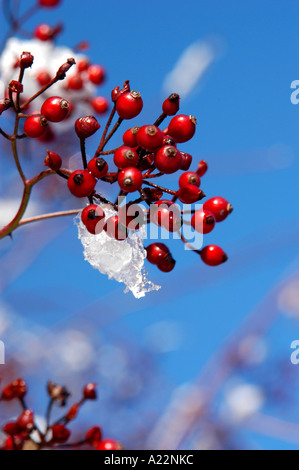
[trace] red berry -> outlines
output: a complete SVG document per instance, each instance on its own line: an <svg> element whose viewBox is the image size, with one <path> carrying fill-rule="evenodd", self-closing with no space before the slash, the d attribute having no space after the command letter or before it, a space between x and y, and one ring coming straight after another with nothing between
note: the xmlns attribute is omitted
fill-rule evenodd
<svg viewBox="0 0 299 470"><path fill-rule="evenodd" d="M69 440L71 433L64 425L60 424L56 424L51 427L52 435L52 437L51 442L57 444L63 444Z"/></svg>
<svg viewBox="0 0 299 470"><path fill-rule="evenodd" d="M159 262L157 266L158 266L159 270L163 272L168 273L170 272L175 268L176 262L172 257L171 255L167 255L164 259Z"/></svg>
<svg viewBox="0 0 299 470"><path fill-rule="evenodd" d="M39 5L46 8L52 8L58 6L61 0L39 0Z"/></svg>
<svg viewBox="0 0 299 470"><path fill-rule="evenodd" d="M158 151L155 157L155 165L159 171L168 174L174 173L180 169L182 160L180 152L176 148L172 146L162 146Z"/></svg>
<svg viewBox="0 0 299 470"><path fill-rule="evenodd" d="M182 187L187 186L185 185L190 184L195 186L200 187L200 185L201 181L199 177L196 173L192 172L188 171L190 172L186 172L181 175L179 181L179 186Z"/></svg>
<svg viewBox="0 0 299 470"><path fill-rule="evenodd" d="M168 145L172 146L177 147L175 140L170 136L168 135L164 135L162 131L163 137L163 145Z"/></svg>
<svg viewBox="0 0 299 470"><path fill-rule="evenodd" d="M27 136L31 138L38 138L42 136L46 132L48 123L46 118L43 116L38 115L34 116L30 116L30 117L26 119L24 126L24 131Z"/></svg>
<svg viewBox="0 0 299 470"><path fill-rule="evenodd" d="M213 213L217 222L219 222L224 221L227 217L233 210L233 206L225 199L221 197L215 197L210 199L204 203L204 209L209 211Z"/></svg>
<svg viewBox="0 0 299 470"><path fill-rule="evenodd" d="M186 171L188 171L192 163L192 157L191 155L187 153L181 152L182 159L181 170Z"/></svg>
<svg viewBox="0 0 299 470"><path fill-rule="evenodd" d="M12 382L6 386L2 392L1 396L1 400L6 401L10 401L17 398L19 399L23 399L27 392L27 387L25 381L22 379L17 379Z"/></svg>
<svg viewBox="0 0 299 470"><path fill-rule="evenodd" d="M93 427L86 433L86 437L85 438L88 443L94 447L96 447L101 443L102 439L102 431L100 427Z"/></svg>
<svg viewBox="0 0 299 470"><path fill-rule="evenodd" d="M141 189L143 182L143 176L141 172L141 171L134 167L126 167L119 173L118 177L118 181L120 188L124 191L129 193L134 192L140 189Z"/></svg>
<svg viewBox="0 0 299 470"><path fill-rule="evenodd" d="M177 196L182 203L187 204L192 204L199 201L205 197L205 195L202 190L201 191L198 187L191 184L184 185L186 186L181 187L179 191L177 192Z"/></svg>
<svg viewBox="0 0 299 470"><path fill-rule="evenodd" d="M41 110L41 114L44 115L47 120L51 122L59 122L63 121L66 117L69 111L70 103L66 99L59 97L55 96L47 99L43 104Z"/></svg>
<svg viewBox="0 0 299 470"><path fill-rule="evenodd" d="M97 390L97 384L93 383L88 383L84 388L83 393L84 399L89 400L96 400L97 398L97 393L96 388Z"/></svg>
<svg viewBox="0 0 299 470"><path fill-rule="evenodd" d="M27 409L20 415L17 421L17 424L21 430L28 432L32 430L34 427L34 414L32 410L29 410Z"/></svg>
<svg viewBox="0 0 299 470"><path fill-rule="evenodd" d="M5 441L3 450L7 451L22 450L23 448L24 441L18 436L13 436L15 437L10 437L7 439Z"/></svg>
<svg viewBox="0 0 299 470"><path fill-rule="evenodd" d="M201 161L198 166L198 169L196 171L197 174L201 177L205 175L208 169L208 166L206 162L205 161Z"/></svg>
<svg viewBox="0 0 299 470"><path fill-rule="evenodd" d="M72 90L81 90L83 87L84 82L79 74L78 74L71 76L68 80L67 84L67 88L71 89Z"/></svg>
<svg viewBox="0 0 299 470"><path fill-rule="evenodd" d="M104 450L109 451L122 450L122 447L120 443L111 439L105 439L107 440L103 440L97 447L97 450Z"/></svg>
<svg viewBox="0 0 299 470"><path fill-rule="evenodd" d="M87 59L84 59L80 60L77 64L78 71L81 72L87 71L90 64L89 65L89 60Z"/></svg>
<svg viewBox="0 0 299 470"><path fill-rule="evenodd" d="M101 115L106 113L108 111L109 107L109 102L106 97L99 96L92 99L91 103L95 112Z"/></svg>
<svg viewBox="0 0 299 470"><path fill-rule="evenodd" d="M157 127L153 125L145 125L140 128L137 133L136 137L138 145L149 152L154 151L163 145L163 135L160 129Z"/></svg>
<svg viewBox="0 0 299 470"><path fill-rule="evenodd" d="M168 131L170 135L174 138L177 143L183 143L188 141L194 136L196 129L196 118L192 116L182 115L178 115L173 118L170 122L168 127Z"/></svg>
<svg viewBox="0 0 299 470"><path fill-rule="evenodd" d="M51 25L45 24L41 24L37 26L34 32L34 36L41 41L49 41L54 39L55 33L55 29L50 26Z"/></svg>
<svg viewBox="0 0 299 470"><path fill-rule="evenodd" d="M32 66L34 59L33 55L29 52L23 52L20 58L20 67L23 69L29 68Z"/></svg>
<svg viewBox="0 0 299 470"><path fill-rule="evenodd" d="M166 245L162 243L153 243L146 248L147 254L147 260L152 264L157 265L164 258L169 254L170 254L170 251Z"/></svg>
<svg viewBox="0 0 299 470"><path fill-rule="evenodd" d="M92 174L95 178L100 179L104 177L105 177L108 172L108 165L106 161L102 158L98 157L94 157L96 158L92 158L88 164L88 169Z"/></svg>
<svg viewBox="0 0 299 470"><path fill-rule="evenodd" d="M75 124L75 130L79 138L85 139L91 136L97 132L97 130L99 130L101 126L100 125L94 116L86 116L78 119L77 120Z"/></svg>
<svg viewBox="0 0 299 470"><path fill-rule="evenodd" d="M195 212L191 220L191 224L194 229L199 233L206 234L210 233L214 228L216 223L216 220L214 216L210 211L204 210L200 210Z"/></svg>
<svg viewBox="0 0 299 470"><path fill-rule="evenodd" d="M127 204L120 207L118 211L119 221L122 225L131 230L139 230L141 226L146 223L144 211L143 211L142 207L135 203L132 202Z"/></svg>
<svg viewBox="0 0 299 470"><path fill-rule="evenodd" d="M17 423L13 422L9 422L11 423L7 423L2 429L5 434L9 436L13 436L18 435L21 431L21 430Z"/></svg>
<svg viewBox="0 0 299 470"><path fill-rule="evenodd" d="M46 157L45 161L45 165L54 171L59 171L62 165L62 161L61 157L57 154L53 152L49 151L47 151L48 156Z"/></svg>
<svg viewBox="0 0 299 470"><path fill-rule="evenodd" d="M107 234L110 238L113 238L119 241L121 241L125 240L128 236L128 232L125 226L120 223L119 218L117 215L111 217L107 220L106 225L104 228Z"/></svg>
<svg viewBox="0 0 299 470"><path fill-rule="evenodd" d="M45 70L41 70L37 73L36 78L37 82L38 80L39 85L43 87L43 86L48 85L51 81L51 77L49 73Z"/></svg>
<svg viewBox="0 0 299 470"><path fill-rule="evenodd" d="M138 166L138 168L142 171L148 170L153 164L155 158L155 154L153 153L151 154L149 154L142 156Z"/></svg>
<svg viewBox="0 0 299 470"><path fill-rule="evenodd" d="M94 84L97 85L101 85L105 79L106 73L105 69L102 66L98 65L90 65L88 69L89 80Z"/></svg>
<svg viewBox="0 0 299 470"><path fill-rule="evenodd" d="M89 205L82 211L81 218L82 221L89 233L94 234L99 234L103 231L105 223L104 222L105 218L105 214L103 210L100 206L94 205Z"/></svg>
<svg viewBox="0 0 299 470"><path fill-rule="evenodd" d="M126 146L122 146L117 149L114 154L114 162L117 167L121 169L128 167L137 167L139 161L139 157L136 151L131 148Z"/></svg>
<svg viewBox="0 0 299 470"><path fill-rule="evenodd" d="M179 105L180 97L178 94L174 93L173 93L165 100L162 107L163 111L163 113L169 116L173 116L177 113L179 109Z"/></svg>
<svg viewBox="0 0 299 470"><path fill-rule="evenodd" d="M120 95L116 102L116 109L118 114L120 118L128 120L134 118L139 115L143 107L143 101L139 92L131 91L132 92L127 92Z"/></svg>
<svg viewBox="0 0 299 470"><path fill-rule="evenodd" d="M93 192L97 181L91 173L87 170L77 170L71 174L68 180L68 187L71 193L75 196L79 198L86 197L90 196Z"/></svg>
<svg viewBox="0 0 299 470"><path fill-rule="evenodd" d="M177 205L175 205L172 201L166 200L160 200L151 206L151 221L157 225L158 225L170 232L175 232L180 230L182 222L181 221L181 213Z"/></svg>
<svg viewBox="0 0 299 470"><path fill-rule="evenodd" d="M210 266L216 266L220 265L224 263L228 260L228 258L225 252L219 247L215 245L205 246L201 251L201 257L204 263Z"/></svg>
<svg viewBox="0 0 299 470"><path fill-rule="evenodd" d="M140 128L137 126L127 130L124 134L123 137L123 141L126 147L127 146L133 148L138 146L136 137L137 133Z"/></svg>

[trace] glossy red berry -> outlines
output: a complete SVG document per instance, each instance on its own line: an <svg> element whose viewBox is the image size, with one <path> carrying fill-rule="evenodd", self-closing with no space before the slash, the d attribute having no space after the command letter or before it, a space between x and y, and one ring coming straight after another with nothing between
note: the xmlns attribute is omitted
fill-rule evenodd
<svg viewBox="0 0 299 470"><path fill-rule="evenodd" d="M192 157L191 155L187 153L181 152L182 159L181 170L186 171L188 171L192 163Z"/></svg>
<svg viewBox="0 0 299 470"><path fill-rule="evenodd" d="M120 188L124 191L129 193L134 192L140 189L141 189L143 182L143 176L141 172L141 171L134 167L127 167L120 171L119 175L118 176L118 181Z"/></svg>
<svg viewBox="0 0 299 470"><path fill-rule="evenodd" d="M18 435L21 431L21 430L17 423L13 422L9 422L11 423L7 423L2 429L2 430L5 434L9 436L13 436Z"/></svg>
<svg viewBox="0 0 299 470"><path fill-rule="evenodd" d="M1 396L1 400L4 401L10 401L17 398L20 399L24 398L27 392L27 387L25 381L22 379L17 379L12 382L5 387L2 392Z"/></svg>
<svg viewBox="0 0 299 470"><path fill-rule="evenodd" d="M191 220L191 224L194 229L199 233L206 234L210 233L214 228L216 223L216 220L213 214L209 211L203 209L195 212Z"/></svg>
<svg viewBox="0 0 299 470"><path fill-rule="evenodd" d="M196 122L197 124L196 118L192 116L182 115L178 115L173 118L170 122L168 127L168 131L170 135L174 138L177 143L183 143L188 141L194 136L196 129Z"/></svg>
<svg viewBox="0 0 299 470"><path fill-rule="evenodd" d="M125 240L128 236L128 231L124 225L120 223L119 217L116 215L109 218L108 219L104 228L106 232L107 235L111 238L121 241Z"/></svg>
<svg viewBox="0 0 299 470"><path fill-rule="evenodd" d="M32 66L34 59L33 55L29 52L23 52L20 58L20 68L24 69L29 68Z"/></svg>
<svg viewBox="0 0 299 470"><path fill-rule="evenodd" d="M224 263L228 260L228 258L225 252L218 246L214 245L204 247L201 251L201 255L202 261L206 264L210 266L218 266Z"/></svg>
<svg viewBox="0 0 299 470"><path fill-rule="evenodd" d="M153 243L146 248L147 254L147 260L152 264L156 265L160 262L169 254L170 254L170 251L166 245L162 243Z"/></svg>
<svg viewBox="0 0 299 470"><path fill-rule="evenodd" d="M203 159L199 164L197 169L196 172L200 177L204 176L206 173L208 169L208 165L207 164Z"/></svg>
<svg viewBox="0 0 299 470"><path fill-rule="evenodd" d="M167 255L164 259L159 262L158 265L157 264L159 270L165 273L169 273L170 272L175 268L176 262L171 255Z"/></svg>
<svg viewBox="0 0 299 470"><path fill-rule="evenodd" d="M32 410L27 409L20 415L17 421L17 424L21 430L28 432L30 432L34 427L34 414Z"/></svg>
<svg viewBox="0 0 299 470"><path fill-rule="evenodd" d="M153 125L145 125L140 128L137 133L136 137L138 145L144 149L150 152L154 151L163 145L163 139L164 137L161 130L157 127Z"/></svg>
<svg viewBox="0 0 299 470"><path fill-rule="evenodd" d="M100 96L99 96L92 99L91 104L93 108L96 113L102 115L106 113L108 111L109 107L109 102L106 97Z"/></svg>
<svg viewBox="0 0 299 470"><path fill-rule="evenodd" d="M52 437L51 442L57 444L63 444L69 440L71 433L65 426L65 425L60 424L56 424L51 427Z"/></svg>
<svg viewBox="0 0 299 470"><path fill-rule="evenodd" d="M85 139L91 136L97 132L97 130L99 130L101 126L100 125L94 116L86 116L78 119L77 120L75 124L75 130L79 138Z"/></svg>
<svg viewBox="0 0 299 470"><path fill-rule="evenodd" d="M179 191L177 192L177 196L182 203L187 204L192 204L199 201L205 197L205 195L201 189L200 189L196 186L191 184L187 184L186 186L181 187Z"/></svg>
<svg viewBox="0 0 299 470"><path fill-rule="evenodd" d="M140 93L135 91L130 91L132 92L127 92L120 95L116 102L116 109L118 114L120 118L128 120L134 118L139 115L143 107L143 101Z"/></svg>
<svg viewBox="0 0 299 470"><path fill-rule="evenodd" d="M92 83L96 85L100 85L104 82L106 74L106 72L104 68L102 66L98 65L90 65L88 69L88 73L89 79Z"/></svg>
<svg viewBox="0 0 299 470"><path fill-rule="evenodd" d="M39 24L35 29L34 34L35 38L39 39L39 40L44 42L49 41L54 39L55 35L56 32L54 28L47 24Z"/></svg>
<svg viewBox="0 0 299 470"><path fill-rule="evenodd" d="M37 73L36 78L36 79L39 85L42 86L48 85L51 81L51 77L49 73L45 70L41 70Z"/></svg>
<svg viewBox="0 0 299 470"><path fill-rule="evenodd" d="M31 138L38 138L44 135L46 131L48 123L47 119L43 116L38 115L34 116L30 116L30 117L26 119L24 126L24 131L27 136Z"/></svg>
<svg viewBox="0 0 299 470"><path fill-rule="evenodd" d="M51 151L47 151L48 156L46 157L45 161L45 165L54 171L59 171L62 165L62 158L56 153Z"/></svg>
<svg viewBox="0 0 299 470"><path fill-rule="evenodd" d="M177 205L176 205L171 201L162 199L158 201L151 206L151 221L157 225L161 226L161 227L170 232L175 232L180 230L182 222L181 219L181 213Z"/></svg>
<svg viewBox="0 0 299 470"><path fill-rule="evenodd" d="M123 138L124 145L129 147L133 148L138 146L136 137L137 133L140 128L138 126L132 127L134 128L129 129L124 133Z"/></svg>
<svg viewBox="0 0 299 470"><path fill-rule="evenodd" d="M70 77L69 78L67 82L67 87L68 89L77 91L82 89L84 84L82 77L81 78L80 74L77 74Z"/></svg>
<svg viewBox="0 0 299 470"><path fill-rule="evenodd" d="M174 173L180 169L181 165L181 155L177 148L170 146L162 146L156 154L154 163L158 170L163 173L168 174Z"/></svg>
<svg viewBox="0 0 299 470"><path fill-rule="evenodd" d="M137 167L139 161L139 157L137 153L134 149L131 148L126 146L122 146L117 149L114 154L113 161L114 159L114 164L120 169L122 169L128 167Z"/></svg>
<svg viewBox="0 0 299 470"><path fill-rule="evenodd" d="M105 177L108 172L108 166L107 161L100 157L94 157L96 158L92 158L88 164L88 169L92 174L95 178L100 179L104 177Z"/></svg>
<svg viewBox="0 0 299 470"><path fill-rule="evenodd" d="M179 108L180 97L178 94L174 93L173 93L165 100L162 107L163 113L167 115L168 116L173 116L178 112Z"/></svg>
<svg viewBox="0 0 299 470"><path fill-rule="evenodd" d="M97 384L93 383L89 383L84 387L83 394L84 399L89 400L96 400L97 398Z"/></svg>
<svg viewBox="0 0 299 470"><path fill-rule="evenodd" d="M122 450L122 447L120 443L111 439L105 439L107 440L103 440L97 447L98 452L99 451L102 450L109 451Z"/></svg>
<svg viewBox="0 0 299 470"><path fill-rule="evenodd" d="M59 97L55 96L47 99L43 104L41 109L41 113L48 121L53 122L59 122L63 121L66 117L69 111L70 103L66 99Z"/></svg>
<svg viewBox="0 0 299 470"><path fill-rule="evenodd" d="M77 170L71 174L68 180L68 187L71 193L75 196L79 198L86 197L90 196L93 192L97 181L91 173L87 170Z"/></svg>
<svg viewBox="0 0 299 470"><path fill-rule="evenodd" d="M179 186L182 187L187 186L185 185L190 184L195 186L200 187L200 185L201 181L199 177L196 173L192 172L188 171L190 172L186 172L181 175L179 181Z"/></svg>
<svg viewBox="0 0 299 470"><path fill-rule="evenodd" d="M59 5L61 0L39 0L39 5L46 8L51 8L55 7Z"/></svg>
<svg viewBox="0 0 299 470"><path fill-rule="evenodd" d="M82 72L87 71L90 64L88 59L82 59L78 61L77 66L79 72Z"/></svg>
<svg viewBox="0 0 299 470"><path fill-rule="evenodd" d="M81 218L82 222L85 226L89 233L94 234L100 234L103 230L105 225L104 220L105 222L105 214L102 208L99 206L93 204L88 206L82 211Z"/></svg>
<svg viewBox="0 0 299 470"><path fill-rule="evenodd" d="M213 213L215 217L217 222L221 222L224 221L233 210L233 206L225 199L221 197L215 197L210 199L204 203L204 209L209 211Z"/></svg>
<svg viewBox="0 0 299 470"><path fill-rule="evenodd" d="M85 440L86 438L86 440L91 446L96 447L101 443L102 439L102 431L100 427L92 427L86 434Z"/></svg>

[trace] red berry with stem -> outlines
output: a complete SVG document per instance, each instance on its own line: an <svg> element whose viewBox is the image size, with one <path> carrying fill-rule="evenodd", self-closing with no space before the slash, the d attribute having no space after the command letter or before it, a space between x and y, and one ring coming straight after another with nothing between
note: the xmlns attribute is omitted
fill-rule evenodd
<svg viewBox="0 0 299 470"><path fill-rule="evenodd" d="M51 442L55 444L63 444L69 440L71 433L63 424L55 424L57 425L53 425L50 429L52 433L52 437Z"/></svg>
<svg viewBox="0 0 299 470"><path fill-rule="evenodd" d="M39 40L44 42L49 41L54 39L55 35L57 32L54 28L47 24L41 24L37 26L34 32L34 34L35 38L39 39Z"/></svg>
<svg viewBox="0 0 299 470"><path fill-rule="evenodd" d="M180 97L178 94L174 93L173 93L165 100L162 106L163 113L167 115L168 116L173 116L178 112L179 108Z"/></svg>
<svg viewBox="0 0 299 470"><path fill-rule="evenodd" d="M182 159L181 170L186 171L188 171L192 163L192 157L191 155L187 153L181 152Z"/></svg>
<svg viewBox="0 0 299 470"><path fill-rule="evenodd" d="M154 163L159 171L166 174L170 174L174 173L180 169L181 165L181 155L179 151L173 146L162 146L156 154Z"/></svg>
<svg viewBox="0 0 299 470"><path fill-rule="evenodd" d="M101 443L102 439L102 431L100 427L92 427L86 434L85 439L91 446L96 447Z"/></svg>
<svg viewBox="0 0 299 470"><path fill-rule="evenodd" d="M120 95L116 102L116 109L118 114L120 118L128 120L134 118L139 115L143 107L143 101L139 92L133 91L129 91L131 92L126 92Z"/></svg>
<svg viewBox="0 0 299 470"><path fill-rule="evenodd" d="M96 400L97 398L97 384L93 383L88 383L84 388L83 392L83 396L85 400Z"/></svg>
<svg viewBox="0 0 299 470"><path fill-rule="evenodd" d="M20 68L23 69L29 68L32 66L34 59L33 55L29 52L23 52L20 58Z"/></svg>
<svg viewBox="0 0 299 470"><path fill-rule="evenodd" d="M82 211L81 218L82 222L85 226L89 233L94 234L99 234L103 231L105 223L104 224L105 218L105 214L102 208L99 206L93 204L88 206Z"/></svg>
<svg viewBox="0 0 299 470"><path fill-rule="evenodd" d="M96 97L91 100L91 104L93 108L96 113L102 115L106 113L108 111L109 107L109 102L106 97L99 96L97 97Z"/></svg>
<svg viewBox="0 0 299 470"><path fill-rule="evenodd" d="M38 138L44 135L46 131L48 123L47 119L44 116L38 115L34 116L30 116L30 117L26 119L24 126L24 131L27 136L31 138Z"/></svg>
<svg viewBox="0 0 299 470"><path fill-rule="evenodd" d="M51 77L49 73L45 70L41 70L37 73L36 78L36 79L39 85L43 87L44 86L48 85L51 81Z"/></svg>
<svg viewBox="0 0 299 470"><path fill-rule="evenodd" d="M105 439L107 440L103 440L97 447L97 450L100 451L100 450L111 451L122 450L123 448L121 445L121 444L114 440L110 439Z"/></svg>
<svg viewBox="0 0 299 470"><path fill-rule="evenodd" d="M55 96L47 99L43 104L41 110L41 114L44 115L47 120L51 122L59 122L63 121L66 117L69 111L70 103L66 99L59 97Z"/></svg>
<svg viewBox="0 0 299 470"><path fill-rule="evenodd" d="M48 8L52 8L57 6L59 5L61 0L39 0L39 5L42 7Z"/></svg>
<svg viewBox="0 0 299 470"><path fill-rule="evenodd" d="M104 228L104 229L109 237L118 240L116 241L121 241L125 240L128 236L128 231L124 225L120 223L119 219L120 218L116 215L109 218L108 219Z"/></svg>
<svg viewBox="0 0 299 470"><path fill-rule="evenodd" d="M31 431L34 427L34 414L32 410L27 409L20 415L17 421L17 424L21 430L23 430L27 432Z"/></svg>
<svg viewBox="0 0 299 470"><path fill-rule="evenodd" d="M92 83L96 85L100 85L103 83L105 79L106 73L105 69L102 66L98 65L92 65L88 67L88 73L89 79Z"/></svg>
<svg viewBox="0 0 299 470"><path fill-rule="evenodd" d="M159 270L165 273L169 273L170 272L175 268L176 262L172 257L171 255L167 255L164 259L159 262L158 265L157 264Z"/></svg>
<svg viewBox="0 0 299 470"><path fill-rule="evenodd" d="M200 187L201 181L197 173L192 172L188 171L190 172L186 172L181 175L179 181L179 186L182 187L186 186L188 184L194 185L195 186Z"/></svg>
<svg viewBox="0 0 299 470"><path fill-rule="evenodd" d="M179 191L177 192L177 196L180 201L185 204L192 204L199 201L205 197L205 195L202 190L197 187L197 186L191 184L187 184L186 186L181 187Z"/></svg>
<svg viewBox="0 0 299 470"><path fill-rule="evenodd" d="M137 133L140 128L137 126L127 130L124 134L123 137L123 141L126 147L127 146L133 148L138 146L137 139L136 134L137 136Z"/></svg>
<svg viewBox="0 0 299 470"><path fill-rule="evenodd" d="M170 135L174 138L177 143L183 143L189 141L194 135L196 130L196 126L197 122L195 117L191 116L183 115L178 115L173 118L170 122L168 127L168 131Z"/></svg>
<svg viewBox="0 0 299 470"><path fill-rule="evenodd" d="M126 146L121 146L123 147L120 147L115 151L113 159L116 166L121 169L128 167L137 167L139 161L139 157L137 153L134 149L131 148Z"/></svg>
<svg viewBox="0 0 299 470"><path fill-rule="evenodd" d="M46 158L44 164L48 167L54 171L59 171L62 165L62 159L57 153L49 151L47 151L48 156Z"/></svg>
<svg viewBox="0 0 299 470"><path fill-rule="evenodd" d="M199 164L197 169L196 172L200 177L204 176L206 173L208 169L208 165L207 164L203 159Z"/></svg>
<svg viewBox="0 0 299 470"><path fill-rule="evenodd" d="M172 201L166 200L160 200L151 206L151 222L152 222L170 232L175 232L180 230L182 224L181 217L181 213L177 205L175 205Z"/></svg>
<svg viewBox="0 0 299 470"><path fill-rule="evenodd" d="M146 248L147 254L147 260L152 264L156 265L160 262L169 254L170 254L170 251L166 245L162 243L153 243Z"/></svg>
<svg viewBox="0 0 299 470"><path fill-rule="evenodd" d="M214 245L210 245L205 247L201 250L201 255L202 261L206 264L210 266L218 266L224 263L228 260L228 258L226 254L219 246Z"/></svg>
<svg viewBox="0 0 299 470"><path fill-rule="evenodd" d="M97 181L91 173L87 170L77 170L71 174L68 180L68 187L70 191L74 196L79 198L86 197L90 196L93 192Z"/></svg>
<svg viewBox="0 0 299 470"><path fill-rule="evenodd" d="M143 182L143 176L141 172L141 171L134 167L127 167L120 171L119 175L118 176L118 182L121 189L126 192L131 193L141 189Z"/></svg>
<svg viewBox="0 0 299 470"><path fill-rule="evenodd" d="M82 89L84 84L84 83L80 74L77 74L70 77L67 82L67 88L77 91Z"/></svg>
<svg viewBox="0 0 299 470"><path fill-rule="evenodd" d="M80 139L85 139L92 136L93 135L99 130L101 126L100 125L94 116L86 116L78 119L77 120L75 124L75 130L77 134Z"/></svg>
<svg viewBox="0 0 299 470"><path fill-rule="evenodd" d="M1 400L4 401L10 401L17 398L20 399L24 398L27 392L27 387L26 382L22 379L17 379L12 382L5 387L2 392L1 396Z"/></svg>
<svg viewBox="0 0 299 470"><path fill-rule="evenodd" d="M214 197L205 202L203 206L205 210L208 210L213 213L217 222L221 222L224 221L233 210L233 206L225 199L221 197Z"/></svg>
<svg viewBox="0 0 299 470"><path fill-rule="evenodd" d="M106 176L108 172L108 166L107 161L100 157L93 157L88 164L88 169L92 174L95 178L100 179Z"/></svg>
<svg viewBox="0 0 299 470"><path fill-rule="evenodd" d="M153 125L145 125L140 128L137 133L136 137L138 145L144 149L150 152L154 151L163 145L163 139L164 137L161 130L157 127Z"/></svg>
<svg viewBox="0 0 299 470"><path fill-rule="evenodd" d="M191 220L191 224L194 229L199 233L206 234L210 233L214 228L216 224L216 220L214 216L210 211L204 210L200 210L195 212Z"/></svg>

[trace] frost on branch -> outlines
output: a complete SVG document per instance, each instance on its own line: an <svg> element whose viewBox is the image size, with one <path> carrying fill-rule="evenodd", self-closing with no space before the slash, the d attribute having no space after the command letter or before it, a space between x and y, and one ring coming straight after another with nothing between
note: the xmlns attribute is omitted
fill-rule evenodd
<svg viewBox="0 0 299 470"><path fill-rule="evenodd" d="M147 292L160 289L160 287L149 281L146 276L146 271L144 267L144 261L146 257L146 252L144 248L143 242L145 234L145 227L142 227L139 231L132 233L128 239L122 241L118 241L107 236L104 231L97 235L90 234L82 223L81 218L81 214L75 218L79 233L79 238L83 244L85 260L89 262L94 268L107 275L109 279L113 279L126 285L126 292L131 291L136 298L144 297ZM105 209L106 216L109 217L115 215L114 211Z"/></svg>

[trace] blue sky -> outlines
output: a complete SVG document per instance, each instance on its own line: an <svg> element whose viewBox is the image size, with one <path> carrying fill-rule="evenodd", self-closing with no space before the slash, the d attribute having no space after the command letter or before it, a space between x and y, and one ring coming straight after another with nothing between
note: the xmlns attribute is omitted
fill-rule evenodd
<svg viewBox="0 0 299 470"><path fill-rule="evenodd" d="M185 252L177 240L171 246L178 265L173 273L164 275L149 267L152 280L162 285L161 292L149 294L144 300L135 300L130 294L124 295L122 287L93 270L83 259L81 246L71 219L64 222L64 230L38 256L32 265L7 288L2 297L20 313L21 307L27 319L48 328L61 321L69 322L78 310L98 327L96 318L111 310L115 318L111 325L120 333L122 329L143 346L146 342L148 328L153 324L163 322L174 323L181 334L180 348L159 356L158 361L161 372L172 385L169 389L194 380L213 353L264 298L273 286L298 269L298 241L299 223L298 198L299 106L290 104L291 82L299 78L299 37L298 18L298 1L248 2L214 0L141 2L132 0L128 3L84 1L65 0L60 10L47 13L49 24L61 19L66 22L65 30L57 42L71 46L85 39L91 42L90 56L93 61L102 63L108 70L108 80L101 93L109 93L112 88L129 78L133 88L141 91L144 101L143 117L150 122L159 114L164 80L186 48L199 40L216 44L219 55L200 83L181 105L181 112L198 116L197 136L185 147L197 159L207 159L210 169L202 184L207 195L224 195L234 206L235 212L207 238L206 242L220 244L227 252L230 258L227 264L214 270L204 266L194 253ZM278 341L279 333L273 333L271 355L276 356L276 346L288 362L290 342L299 336L298 323L289 321ZM260 447L270 448L285 447L282 441L259 438ZM34 295L36 291L47 307L41 315L39 302L35 308ZM40 14L29 26L34 26L43 18ZM55 302L52 307L48 300L55 291ZM170 185L176 183L176 176L169 176Z"/></svg>

